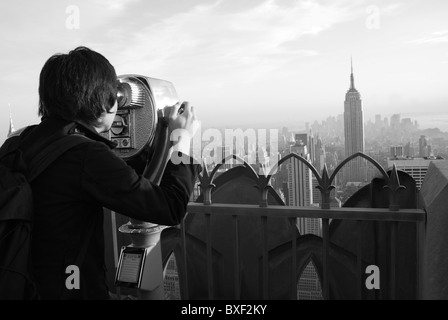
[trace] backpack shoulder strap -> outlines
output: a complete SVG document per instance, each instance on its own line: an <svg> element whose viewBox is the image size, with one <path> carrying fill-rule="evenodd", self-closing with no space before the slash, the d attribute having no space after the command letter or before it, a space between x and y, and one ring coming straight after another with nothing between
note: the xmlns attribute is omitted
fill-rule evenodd
<svg viewBox="0 0 448 320"><path fill-rule="evenodd" d="M82 143L91 140L83 135L77 134L71 134L60 138L47 146L32 159L28 166L28 179L30 182L33 180L42 172L54 161L60 156L67 151L72 148Z"/></svg>

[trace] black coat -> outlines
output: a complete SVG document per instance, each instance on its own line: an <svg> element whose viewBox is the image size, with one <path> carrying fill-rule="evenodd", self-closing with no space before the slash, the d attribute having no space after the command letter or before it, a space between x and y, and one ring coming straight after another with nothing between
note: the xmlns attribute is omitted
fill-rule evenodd
<svg viewBox="0 0 448 320"><path fill-rule="evenodd" d="M35 208L35 217L33 229L32 252L34 272L40 296L44 299L59 299L66 290L65 282L70 273L66 273L66 268L74 264L83 244L88 243L84 261L80 267L80 290L70 290L69 299L108 299L104 255L105 248L103 230L103 208L107 208L126 216L136 219L163 225L175 225L180 223L184 217L199 166L191 164L178 164L168 163L159 187L138 174L111 150L113 146L109 140L105 139L87 126L76 123L70 123L56 119L45 119L37 129L42 136L59 132L63 134L82 133L90 139L68 151L59 158L37 178L32 183ZM89 232L93 227L95 232Z"/></svg>

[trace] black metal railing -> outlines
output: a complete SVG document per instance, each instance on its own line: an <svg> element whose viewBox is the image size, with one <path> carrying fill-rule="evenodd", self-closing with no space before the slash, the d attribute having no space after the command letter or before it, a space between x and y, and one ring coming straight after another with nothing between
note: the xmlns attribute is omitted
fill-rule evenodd
<svg viewBox="0 0 448 320"><path fill-rule="evenodd" d="M293 153L280 160L275 166L279 166L289 160L301 162L309 168L318 181L317 189L321 192L321 200L320 208L314 207L297 207L268 204L268 194L272 188L270 181L277 167L267 168L266 173L259 175L247 162L235 155L227 157L210 172L205 165L200 180L202 203L190 202L188 206L188 215L204 215L205 219L206 241L207 280L208 298L213 300L215 288L212 260L212 252L213 248L211 222L214 217L221 216L230 216L232 221L233 244L228 244L233 247L234 267L234 299L239 300L241 296L240 280L240 267L241 257L239 247L245 235L239 233L239 219L243 216L259 217L261 223L262 245L262 299L269 299L269 280L268 219L287 218L291 227L291 261L292 267L290 287L291 299L297 296L297 258L296 254L297 246L297 238L295 222L297 218L311 218L320 219L322 223L322 291L324 299L330 299L330 281L329 277L331 242L329 229L331 220L341 220L356 221L357 230L356 274L357 298L362 299L363 281L363 243L362 224L366 221L374 221L380 223L387 223L390 227L390 255L387 259L390 265L388 298L393 299L397 296L397 256L402 248L397 248L398 223L411 223L416 225L415 254L417 260L416 285L416 299L421 298L422 282L422 273L423 241L425 234L426 212L422 209L401 209L399 205L399 193L404 187L400 182L395 164L389 174L373 159L363 153L357 153L342 161L330 176L326 166L320 174L305 158ZM388 208L352 208L348 207L336 208L330 208L330 193L335 188L334 181L337 174L347 163L358 157L364 158L378 169L388 190ZM250 205L246 204L233 204L213 203L213 189L217 186L213 183L220 167L231 159L235 159L254 174L260 195L259 203ZM183 223L181 227L183 248L183 265L186 268L188 258L186 236L188 232ZM183 299L189 299L189 291L190 277L185 268L183 282L185 287Z"/></svg>

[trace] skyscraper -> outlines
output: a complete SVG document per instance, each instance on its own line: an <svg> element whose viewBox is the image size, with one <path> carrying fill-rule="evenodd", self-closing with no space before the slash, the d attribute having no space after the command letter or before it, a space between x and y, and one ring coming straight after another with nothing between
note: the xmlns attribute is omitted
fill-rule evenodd
<svg viewBox="0 0 448 320"><path fill-rule="evenodd" d="M15 133L14 124L13 126L12 115L11 108L9 105L10 111L10 124L7 136L8 138L14 131Z"/></svg>
<svg viewBox="0 0 448 320"><path fill-rule="evenodd" d="M315 147L315 160L313 164L318 171L320 173L321 173L324 167L326 156L325 147L323 143L321 138L318 135Z"/></svg>
<svg viewBox="0 0 448 320"><path fill-rule="evenodd" d="M399 114L393 114L390 119L390 127L394 128L399 126L401 121L401 115Z"/></svg>
<svg viewBox="0 0 448 320"><path fill-rule="evenodd" d="M419 156L423 158L431 155L431 147L428 143L426 136L422 135L421 136L419 140Z"/></svg>
<svg viewBox="0 0 448 320"><path fill-rule="evenodd" d="M390 149L390 157L393 158L397 159L399 158L403 158L404 154L404 150L403 146L391 146Z"/></svg>
<svg viewBox="0 0 448 320"><path fill-rule="evenodd" d="M293 158L288 165L288 187L289 185L288 204L291 206L313 206L313 175L310 169L303 163ZM322 299L321 285L314 265L311 261L302 273L297 284L297 299L310 299L312 300ZM299 231L302 235L311 233L322 237L322 227L320 219L310 218L297 218L296 224ZM295 153L303 157L309 162L311 162L311 158L306 145L308 140L307 134L296 134L296 144L290 147L290 152Z"/></svg>
<svg viewBox="0 0 448 320"><path fill-rule="evenodd" d="M176 260L174 254L171 255L166 265L166 268L164 272L164 279L163 283L164 287L165 300L180 300L181 298L180 290L179 277Z"/></svg>
<svg viewBox="0 0 448 320"><path fill-rule="evenodd" d="M292 159L288 165L289 203L290 206L310 206L313 198L312 179L312 172L307 166L298 160ZM310 161L310 156L308 152L306 144L302 140L298 140L295 145L290 146L290 153L295 153Z"/></svg>
<svg viewBox="0 0 448 320"><path fill-rule="evenodd" d="M345 146L345 156L348 157L357 152L364 152L365 143L364 140L363 112L362 107L362 103L360 95L354 84L353 65L351 62L350 87L345 96L344 109L344 124ZM345 176L347 182L364 182L366 179L365 169L366 165L363 159L359 157L351 161L346 165Z"/></svg>

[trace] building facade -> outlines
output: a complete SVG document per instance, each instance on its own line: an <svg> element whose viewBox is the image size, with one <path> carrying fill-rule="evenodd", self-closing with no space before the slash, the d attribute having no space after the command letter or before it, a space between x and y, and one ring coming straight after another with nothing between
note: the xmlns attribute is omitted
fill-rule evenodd
<svg viewBox="0 0 448 320"><path fill-rule="evenodd" d="M420 190L422 184L426 175L430 162L435 161L445 161L445 159L440 159L433 157L427 158L406 158L402 159L388 158L387 163L388 168L390 168L395 164L398 170L403 171L407 173L415 180L417 188Z"/></svg>
<svg viewBox="0 0 448 320"><path fill-rule="evenodd" d="M358 152L364 152L365 148L364 129L362 103L360 94L354 84L353 65L351 65L350 87L346 94L344 105L344 126L345 148L345 156L348 157ZM344 176L347 182L366 182L366 163L364 159L358 157L347 164Z"/></svg>
<svg viewBox="0 0 448 320"><path fill-rule="evenodd" d="M419 141L419 156L422 158L431 156L432 154L431 146L430 146L426 137L427 136L421 135Z"/></svg>
<svg viewBox="0 0 448 320"><path fill-rule="evenodd" d="M288 164L288 186L289 200L288 205L293 206L309 206L313 203L312 174L311 170L303 163L295 159L292 159ZM290 146L290 153L295 153L304 158L310 161L310 156L307 150L307 146L302 142L299 139L295 145Z"/></svg>
<svg viewBox="0 0 448 320"><path fill-rule="evenodd" d="M314 177L310 169L302 162L292 158L288 166L288 204L291 206L319 206L319 204L314 204L314 187L317 181ZM315 300L322 299L321 284L316 270L311 261L303 271L297 284L297 298L305 300ZM314 234L322 237L322 227L320 219L306 218L297 218L296 225L301 235L308 234ZM296 140L296 144L290 147L290 153L296 153L311 163L311 157L307 147L310 142L308 138L307 134L299 134L295 136Z"/></svg>

